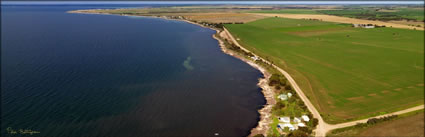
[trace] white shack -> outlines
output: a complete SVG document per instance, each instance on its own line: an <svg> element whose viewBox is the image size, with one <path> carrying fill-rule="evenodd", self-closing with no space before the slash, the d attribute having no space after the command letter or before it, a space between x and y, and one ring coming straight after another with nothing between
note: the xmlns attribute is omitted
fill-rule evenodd
<svg viewBox="0 0 425 137"><path fill-rule="evenodd" d="M258 60L260 59L256 56L252 56L251 58L256 61L257 60Z"/></svg>
<svg viewBox="0 0 425 137"><path fill-rule="evenodd" d="M286 123L290 123L290 117L279 117L279 121Z"/></svg>
<svg viewBox="0 0 425 137"><path fill-rule="evenodd" d="M302 117L301 117L304 121L308 122L310 119L307 115L302 115Z"/></svg>
<svg viewBox="0 0 425 137"><path fill-rule="evenodd" d="M289 130L292 131L297 129L297 127L291 124L287 123L279 123L277 127L281 129L282 130L284 130L287 126Z"/></svg>
<svg viewBox="0 0 425 137"><path fill-rule="evenodd" d="M288 96L284 94L281 94L277 97L282 100L287 100L288 98Z"/></svg>
<svg viewBox="0 0 425 137"><path fill-rule="evenodd" d="M293 121L296 123L300 123L301 122L301 118L299 118L295 117Z"/></svg>
<svg viewBox="0 0 425 137"><path fill-rule="evenodd" d="M298 123L298 125L297 123L298 127L303 127L307 126L303 123Z"/></svg>

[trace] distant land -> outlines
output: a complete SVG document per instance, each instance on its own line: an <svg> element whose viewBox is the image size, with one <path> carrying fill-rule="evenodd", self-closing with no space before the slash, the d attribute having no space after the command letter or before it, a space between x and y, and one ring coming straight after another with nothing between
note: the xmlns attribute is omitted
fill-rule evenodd
<svg viewBox="0 0 425 137"><path fill-rule="evenodd" d="M157 1L137 1L133 0L129 1L114 1L110 0L104 1L97 0L93 1L71 1L73 0L54 1L50 0L46 1L38 1L34 0L24 1L12 0L10 1L2 1L1 4L4 5L50 5L55 4L53 5L63 4L72 5L70 4L77 5L96 5L103 4L101 5L120 4L131 4L135 5L140 4L156 4L163 5L161 4L176 5L236 5L240 4L245 5L422 5L425 3L422 1L417 1L395 0L384 0L368 1L364 0L356 1L351 1L346 0L338 1L328 1L310 0L306 1L302 0L296 1L254 1L250 0L246 1L237 0L233 1L223 1L225 0L217 1L204 1L192 0L162 1L163 0Z"/></svg>
<svg viewBox="0 0 425 137"><path fill-rule="evenodd" d="M322 0L212 0L215 1L324 1ZM212 1L210 0L124 0L127 1ZM373 0L376 1L423 1L421 0ZM118 1L116 0L77 0L80 1ZM45 1L76 1L74 0L42 0ZM328 1L354 1L352 0L325 0ZM21 0L3 0L6 1L23 1ZM41 1L39 0L24 0L27 1ZM358 1L371 1L369 0L355 0Z"/></svg>

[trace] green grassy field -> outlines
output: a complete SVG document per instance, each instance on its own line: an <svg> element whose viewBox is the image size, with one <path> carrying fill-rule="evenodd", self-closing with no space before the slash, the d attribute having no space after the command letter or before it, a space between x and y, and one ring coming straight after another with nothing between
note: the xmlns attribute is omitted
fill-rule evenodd
<svg viewBox="0 0 425 137"><path fill-rule="evenodd" d="M322 115L325 120L330 123L337 123L386 113L422 104L424 100L424 32L404 29L386 28L365 29L361 28L353 28L349 25L308 20L302 20L278 18L268 18L244 24L226 24L227 29L238 39L241 44L258 55L271 61L291 74Z"/></svg>

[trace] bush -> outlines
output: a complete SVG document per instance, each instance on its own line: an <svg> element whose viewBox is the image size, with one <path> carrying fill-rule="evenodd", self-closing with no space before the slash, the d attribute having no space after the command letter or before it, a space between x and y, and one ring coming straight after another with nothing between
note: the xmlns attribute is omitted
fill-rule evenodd
<svg viewBox="0 0 425 137"><path fill-rule="evenodd" d="M374 118L368 119L368 122L367 120L366 124L371 125L375 124L379 122L388 121L397 117L397 115L390 115L392 116L387 116L380 118Z"/></svg>
<svg viewBox="0 0 425 137"><path fill-rule="evenodd" d="M284 103L281 101L277 101L277 102L274 107L276 111L277 110L285 107L285 103Z"/></svg>
<svg viewBox="0 0 425 137"><path fill-rule="evenodd" d="M278 86L285 87L286 90L288 86L290 89L290 85L287 85L287 81L286 78L279 74L272 74L272 75L269 80L269 86Z"/></svg>
<svg viewBox="0 0 425 137"><path fill-rule="evenodd" d="M316 127L318 124L318 119L316 118L314 118L312 119L313 127Z"/></svg>
<svg viewBox="0 0 425 137"><path fill-rule="evenodd" d="M262 134L258 134L253 137L264 137L264 135Z"/></svg>
<svg viewBox="0 0 425 137"><path fill-rule="evenodd" d="M309 136L306 132L299 130L295 130L295 131L288 134L287 137L308 137Z"/></svg>
<svg viewBox="0 0 425 137"><path fill-rule="evenodd" d="M289 85L285 85L285 90L292 90L292 87Z"/></svg>
<svg viewBox="0 0 425 137"><path fill-rule="evenodd" d="M269 80L269 85L272 86L277 85L279 83L280 79L278 74L272 74L272 75Z"/></svg>
<svg viewBox="0 0 425 137"><path fill-rule="evenodd" d="M379 120L376 118L370 118L372 119L368 119L367 124L372 124L370 125L378 123Z"/></svg>
<svg viewBox="0 0 425 137"><path fill-rule="evenodd" d="M306 133L311 134L312 132L312 130L310 128L306 127L299 127L299 129L297 129Z"/></svg>

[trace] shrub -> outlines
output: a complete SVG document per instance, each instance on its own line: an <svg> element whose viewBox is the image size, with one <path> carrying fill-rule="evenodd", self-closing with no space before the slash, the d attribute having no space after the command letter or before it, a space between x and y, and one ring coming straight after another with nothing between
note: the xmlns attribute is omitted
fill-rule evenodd
<svg viewBox="0 0 425 137"><path fill-rule="evenodd" d="M288 86L289 86L290 89L290 85L288 85L287 86L287 81L285 77L279 74L272 74L272 75L269 80L269 85L272 86L278 86L285 87L286 90Z"/></svg>
<svg viewBox="0 0 425 137"><path fill-rule="evenodd" d="M299 127L298 131L299 130L300 130L306 133L311 134L312 132L312 130L310 128L306 127Z"/></svg>
<svg viewBox="0 0 425 137"><path fill-rule="evenodd" d="M277 110L285 107L285 103L281 102L283 101L278 101L274 107L275 110Z"/></svg>
<svg viewBox="0 0 425 137"><path fill-rule="evenodd" d="M368 122L367 120L366 124L371 125L375 124L379 122L388 121L397 117L397 115L390 115L392 116L387 116L380 118L372 118L368 119Z"/></svg>
<svg viewBox="0 0 425 137"><path fill-rule="evenodd" d="M264 137L264 135L262 134L258 134L253 137Z"/></svg>
<svg viewBox="0 0 425 137"><path fill-rule="evenodd" d="M280 90L282 88L278 85L276 86L275 87L276 90Z"/></svg>
<svg viewBox="0 0 425 137"><path fill-rule="evenodd" d="M313 127L316 127L318 124L318 119L316 118L314 118L312 119Z"/></svg>
<svg viewBox="0 0 425 137"><path fill-rule="evenodd" d="M269 85L272 86L276 85L280 83L280 78L278 74L272 74L272 75L269 80Z"/></svg>
<svg viewBox="0 0 425 137"><path fill-rule="evenodd" d="M309 136L306 132L299 130L295 130L295 131L288 134L287 137L308 137Z"/></svg>
<svg viewBox="0 0 425 137"><path fill-rule="evenodd" d="M285 90L292 90L292 87L289 85L285 85Z"/></svg>

